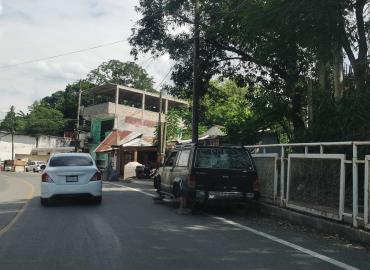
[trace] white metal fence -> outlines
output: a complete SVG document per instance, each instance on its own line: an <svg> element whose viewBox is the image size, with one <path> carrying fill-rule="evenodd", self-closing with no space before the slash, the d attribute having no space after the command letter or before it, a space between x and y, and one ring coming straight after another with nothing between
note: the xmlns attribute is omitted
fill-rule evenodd
<svg viewBox="0 0 370 270"><path fill-rule="evenodd" d="M370 186L370 141L352 141L350 142L328 142L306 143L259 145L245 146L252 152L258 172L260 181L261 199L285 207L308 213L346 222L351 218L350 221L354 227L363 226L370 230L370 198L369 194Z"/></svg>
<svg viewBox="0 0 370 270"><path fill-rule="evenodd" d="M261 198L266 201L272 202L276 202L278 197L278 162L279 156L275 152L270 154L252 154L257 168L258 168L258 174L260 181L260 190Z"/></svg>

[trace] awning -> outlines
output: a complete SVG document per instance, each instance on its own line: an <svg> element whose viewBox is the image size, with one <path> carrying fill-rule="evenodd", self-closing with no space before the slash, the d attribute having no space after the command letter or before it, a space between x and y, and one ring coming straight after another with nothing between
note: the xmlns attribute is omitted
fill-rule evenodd
<svg viewBox="0 0 370 270"><path fill-rule="evenodd" d="M110 133L99 145L95 150L96 153L102 153L112 151L113 149L129 147L148 147L153 146L153 145L152 141L149 141L144 138L142 133L140 133L133 131L119 130L115 130Z"/></svg>
<svg viewBox="0 0 370 270"><path fill-rule="evenodd" d="M143 138L139 137L140 138L136 138L128 142L121 145L122 148L127 147L143 147L152 146L152 143L145 141Z"/></svg>
<svg viewBox="0 0 370 270"><path fill-rule="evenodd" d="M128 136L132 133L131 131L123 130L114 130L104 139L94 151L97 153L102 153L111 151L113 145L117 145L121 140Z"/></svg>
<svg viewBox="0 0 370 270"><path fill-rule="evenodd" d="M121 147L132 147L149 146L153 146L152 142L150 142L146 140L143 138L143 134L138 132L132 132L132 133L120 141L118 146Z"/></svg>

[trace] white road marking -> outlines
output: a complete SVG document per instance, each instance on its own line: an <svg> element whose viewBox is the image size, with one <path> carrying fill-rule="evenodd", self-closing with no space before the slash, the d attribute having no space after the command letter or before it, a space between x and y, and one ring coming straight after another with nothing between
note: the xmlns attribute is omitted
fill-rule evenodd
<svg viewBox="0 0 370 270"><path fill-rule="evenodd" d="M2 214L17 213L20 211L17 209L14 210L6 210L0 211L0 216Z"/></svg>
<svg viewBox="0 0 370 270"><path fill-rule="evenodd" d="M211 217L217 220L227 224L231 225L240 229L248 231L252 233L268 239L272 241L276 242L309 255L311 256L327 262L343 269L350 270L359 270L359 269L350 265L341 262L327 256L318 253L287 241L274 236L254 229L231 220L216 216L208 215Z"/></svg>
<svg viewBox="0 0 370 270"><path fill-rule="evenodd" d="M135 191L151 197L157 197L156 195L149 193L137 188L134 188L123 185L121 185L113 183L109 183L109 184L117 187L121 187L121 188L123 187L129 190ZM107 189L106 187L105 189Z"/></svg>
<svg viewBox="0 0 370 270"><path fill-rule="evenodd" d="M224 223L260 236L288 247L294 249L311 256L336 266L342 269L351 270L359 270L359 268L349 265L329 257L316 252L305 248L287 241L274 236L241 224L228 219L216 216L208 215L214 219L215 219ZM151 197L156 197L156 195L146 192L138 188L134 188L123 185L109 183L109 184L130 189L130 190L138 192Z"/></svg>

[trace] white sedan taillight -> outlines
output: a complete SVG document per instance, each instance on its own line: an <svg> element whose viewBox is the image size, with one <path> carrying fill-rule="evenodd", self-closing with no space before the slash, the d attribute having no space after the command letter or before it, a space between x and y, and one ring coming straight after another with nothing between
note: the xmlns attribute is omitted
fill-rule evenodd
<svg viewBox="0 0 370 270"><path fill-rule="evenodd" d="M100 172L98 170L90 180L91 181L97 181L102 180L102 176Z"/></svg>
<svg viewBox="0 0 370 270"><path fill-rule="evenodd" d="M42 182L48 183L52 183L54 182L50 176L46 173L46 172L42 174L41 178Z"/></svg>

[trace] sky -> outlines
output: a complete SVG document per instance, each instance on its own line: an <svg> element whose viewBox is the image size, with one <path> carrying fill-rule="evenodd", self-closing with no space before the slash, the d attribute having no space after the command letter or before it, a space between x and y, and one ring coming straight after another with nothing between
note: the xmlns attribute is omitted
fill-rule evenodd
<svg viewBox="0 0 370 270"><path fill-rule="evenodd" d="M0 0L0 120L4 117L10 106L14 105L17 110L27 111L28 107L35 101L56 91L64 89L66 85L85 77L89 71L95 68L104 61L115 59L123 61L134 61L133 57L129 54L131 48L127 40L131 34L131 30L140 16L134 9L140 0L15 0ZM137 63L142 65L154 79L157 87L171 68L171 63L166 55L154 60L148 55L140 55ZM10 67L12 65L31 60L38 59L115 42L123 40L121 42L96 49L48 60Z"/></svg>

